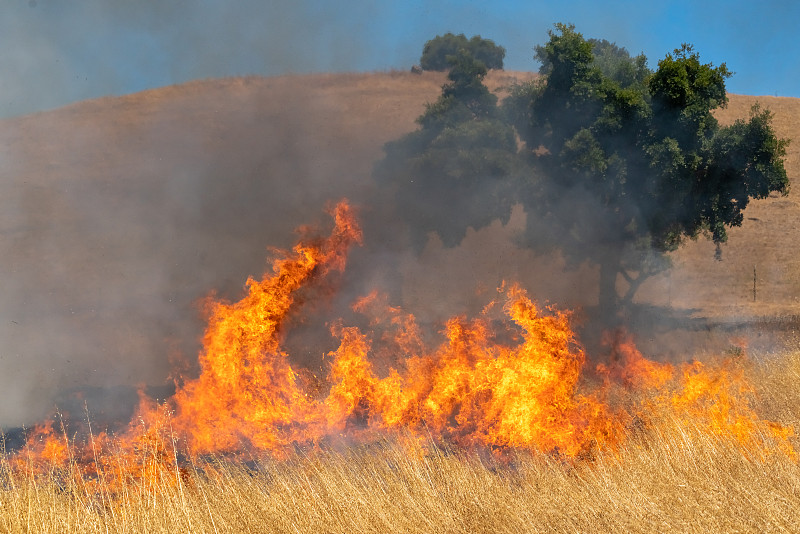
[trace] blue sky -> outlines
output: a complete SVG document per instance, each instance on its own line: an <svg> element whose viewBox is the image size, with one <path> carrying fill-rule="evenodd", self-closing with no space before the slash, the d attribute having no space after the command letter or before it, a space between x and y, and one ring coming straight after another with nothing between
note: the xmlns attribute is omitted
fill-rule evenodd
<svg viewBox="0 0 800 534"><path fill-rule="evenodd" d="M490 2L433 0L344 0L338 1L284 0L2 0L0 14L0 116L12 116L56 107L75 101L107 95L119 95L196 79L252 74L261 75L331 71L366 71L409 68L418 61L424 41L448 31L488 37L507 48L506 69L537 70L532 58L534 45L544 43L554 22L572 22L585 37L607 38L635 54L644 52L652 69L663 56L685 42L692 43L703 61L718 65L724 61L735 74L726 85L732 93L800 97L800 48L796 43L800 20L800 2L788 1L636 1L592 2L587 0L543 1L498 0Z"/></svg>

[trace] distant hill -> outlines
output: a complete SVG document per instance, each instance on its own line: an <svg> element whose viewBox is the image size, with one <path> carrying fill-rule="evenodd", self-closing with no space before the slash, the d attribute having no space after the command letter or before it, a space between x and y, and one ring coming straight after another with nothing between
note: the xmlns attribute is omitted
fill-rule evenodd
<svg viewBox="0 0 800 534"><path fill-rule="evenodd" d="M261 276L269 247L290 247L296 226L324 220L325 203L347 196L366 210L381 208L367 205L373 185L369 175L384 143L414 129L426 102L435 101L445 80L443 73L384 72L368 74L328 74L205 80L123 96L86 101L51 111L0 121L0 281L0 426L29 422L52 407L53 390L108 385L164 382L174 353L194 359L203 322L196 302L214 289L223 297L237 298L248 275ZM732 232L721 263L714 260L712 244L698 240L676 253L674 270L641 289L642 302L689 310L696 316L714 317L795 314L800 298L800 206L796 193L755 203L747 210L745 226ZM475 304L503 279L516 276L539 298L570 307L592 302L591 268L562 275L558 261L516 248L511 237L524 216L518 209L510 223L470 233L461 248L445 251L434 240L421 257L362 258L357 277L365 287L400 274L404 304L427 320ZM775 111L775 126L781 136L794 138L787 163L791 179L800 175L800 99L731 95L730 107L717 114L723 123L745 116L755 100ZM491 72L486 83L498 93L515 80L530 79L529 73ZM752 303L753 266L757 272L757 301ZM373 261L375 273L363 266Z"/></svg>

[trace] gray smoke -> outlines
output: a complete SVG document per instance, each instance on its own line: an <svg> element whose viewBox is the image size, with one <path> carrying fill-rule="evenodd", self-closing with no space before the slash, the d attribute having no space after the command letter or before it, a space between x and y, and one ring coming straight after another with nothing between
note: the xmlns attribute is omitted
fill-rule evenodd
<svg viewBox="0 0 800 534"><path fill-rule="evenodd" d="M251 77L192 82L176 87L78 103L50 111L0 121L0 381L0 427L35 423L54 408L81 409L72 392L89 392L89 410L95 412L112 403L132 403L131 386L168 384L174 358L195 361L204 324L198 302L214 289L220 298L238 299L248 276L259 277L268 267L269 247L288 248L295 242L299 224L327 223L325 205L346 196L402 244L403 222L385 217L371 175L384 143L413 129L415 115L398 117L392 99L401 97L405 74L383 73L378 91L353 99L366 75L349 74L346 83L327 75L280 78ZM0 19L0 32L18 45L0 54L0 116L15 116L85 98L192 80L212 71L223 77L254 73L342 69L358 57L381 57L384 65L406 65L417 59L421 42L438 32L423 30L412 51L375 47L350 39L354 27L368 26L376 8L369 2L352 2L345 16L337 4L257 2L87 0L70 6L54 0L14 1ZM405 246L355 250L336 297L309 309L305 321L296 320L287 346L298 362L321 367L320 355L336 346L325 323L346 315L353 299L378 288L434 329L448 316L474 313L494 297L502 281L519 281L538 301L572 308L596 303L596 270L585 264L567 269L558 254L543 254L521 245L520 235L533 215L516 206L507 222L496 221L481 229L468 231L457 247L447 248L433 235L419 255ZM428 102L434 101L445 78L427 73L412 83L425 84ZM305 40L323 43L328 55L320 59L297 46Z"/></svg>
<svg viewBox="0 0 800 534"><path fill-rule="evenodd" d="M259 277L268 267L269 247L290 248L297 239L296 228L304 224L329 224L325 205L346 196L359 203L371 186L370 171L386 133L381 125L365 125L360 117L353 118L323 75L300 78L255 78L212 81L118 98L96 100L0 123L0 146L5 178L0 186L0 276L3 281L0 314L0 426L35 422L51 409L60 389L165 383L170 371L170 358L178 354L195 361L204 322L197 303L214 289L220 298L239 299L248 276Z"/></svg>
<svg viewBox="0 0 800 534"><path fill-rule="evenodd" d="M377 205L372 167L381 156L382 144L413 128L413 117L394 118L384 91L360 92L362 80L379 87L408 82L425 85L433 101L443 80L440 75L384 74L366 75L315 75L278 78L241 78L199 82L117 98L93 100L52 111L0 122L0 153L6 178L0 184L0 279L4 281L0 312L0 426L32 424L57 407L80 419L83 397L92 413L118 414L111 399L130 404L134 385L169 385L173 359L195 362L204 325L199 303L213 290L219 298L239 299L248 276L259 277L268 269L269 248L290 248L297 239L296 227L307 224L331 225L324 207L344 196L361 208L365 220L380 221L382 233L402 235L405 222L382 216L386 206ZM435 332L451 315L475 313L497 296L496 288L504 281L520 281L539 301L567 305L594 299L592 273L582 268L563 276L563 261L538 255L518 244L528 216L517 206L508 221L468 232L459 247L444 248L434 235L420 255L408 248L355 248L335 296L308 305L292 323L286 346L294 359L324 375L321 355L337 346L327 325L341 316L349 324L362 320L349 311L353 300L376 289L390 294L392 305L402 305ZM366 115L353 108L355 102L376 112Z"/></svg>

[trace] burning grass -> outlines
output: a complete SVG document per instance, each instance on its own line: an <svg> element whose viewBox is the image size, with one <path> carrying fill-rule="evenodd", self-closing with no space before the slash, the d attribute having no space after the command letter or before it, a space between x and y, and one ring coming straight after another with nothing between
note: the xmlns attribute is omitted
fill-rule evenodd
<svg viewBox="0 0 800 534"><path fill-rule="evenodd" d="M376 293L358 301L354 309L369 316L370 332L335 322L332 331L341 346L327 355L328 376L321 380L295 365L282 347L288 318L310 294L306 290L344 267L347 249L361 239L352 210L343 202L333 210L335 226L328 238L308 239L274 261L273 272L247 283L247 293L239 302L208 301L209 320L197 377L181 380L173 397L160 404L142 394L137 416L117 433L70 430L68 424L48 422L29 431L26 446L3 457L0 496L0 532L193 531L447 532L569 530L763 530L787 528L797 504L796 415L800 406L796 377L800 368L796 353L751 361L741 350L723 357L674 365L647 360L623 331L607 336L608 357L590 364L571 327L570 313L540 309L518 285L503 286L478 318L455 317L446 322L441 343L429 344L412 315L389 305Z"/></svg>
<svg viewBox="0 0 800 534"><path fill-rule="evenodd" d="M320 449L294 453L283 459L264 457L244 463L218 458L197 459L186 467L174 463L154 478L132 482L121 491L81 478L65 478L57 471L39 479L13 471L5 460L4 488L0 491L0 532L500 532L605 531L648 532L659 531L738 532L791 531L796 525L800 471L796 462L781 453L759 461L747 457L736 442L709 435L701 426L672 419L656 432L639 436L613 455L599 454L591 461L572 462L544 454L518 452L503 462L480 452L455 451L403 439L339 449Z"/></svg>

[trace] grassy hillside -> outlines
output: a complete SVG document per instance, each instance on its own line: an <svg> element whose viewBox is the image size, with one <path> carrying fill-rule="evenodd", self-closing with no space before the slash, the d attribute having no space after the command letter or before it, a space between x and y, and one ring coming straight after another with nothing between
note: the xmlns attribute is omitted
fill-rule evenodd
<svg viewBox="0 0 800 534"><path fill-rule="evenodd" d="M372 167L384 143L416 128L414 120L438 95L445 76L439 73L388 72L368 74L331 74L199 81L120 97L98 99L0 122L0 204L0 277L4 282L0 310L0 388L0 425L18 424L39 417L52 407L52 388L163 382L170 367L169 354L194 360L203 323L196 302L212 289L227 297L237 297L246 277L262 272L268 247L285 247L294 240L293 228L320 218L325 203L346 196L358 203L369 197ZM642 288L640 301L679 310L693 317L787 316L793 313L800 297L800 252L796 246L800 208L795 191L787 197L755 202L747 210L745 226L732 232L721 263L714 260L712 244L701 240L677 252L673 271ZM509 237L523 215L517 212L510 223L471 233L462 248L447 251L433 243L421 259L408 256L390 259L403 277L405 304L412 309L458 307L508 277L518 277L540 298L570 306L591 303L594 272L590 268L563 275L558 261L516 249ZM790 179L800 175L800 99L731 95L730 106L718 114L723 123L745 115L756 100L774 111L779 135L794 138L787 161ZM496 92L526 73L492 72L486 82ZM752 300L753 266L757 272L757 301ZM474 254L495 246L496 254Z"/></svg>
<svg viewBox="0 0 800 534"><path fill-rule="evenodd" d="M565 401L548 387L529 404L569 414L572 401L598 400L597 429L620 432L614 446L590 446L574 457L557 448L451 450L416 438L435 435L426 420L393 434L372 434L363 408L373 415L375 389L365 388L348 419L317 448L291 442L292 451L282 460L242 450L223 456L191 454L185 436L175 439L181 413L162 413L154 403L131 420L121 407L135 402L134 383L163 384L171 368L180 373L194 365L204 322L198 301L214 288L222 298L239 298L244 280L264 271L268 247L285 247L296 241L295 226L324 220L322 206L345 195L370 211L371 169L385 142L415 128L414 119L440 93L442 74L386 73L211 80L75 104L61 109L0 122L0 280L0 428L41 421L54 404L84 422L83 401L87 400L92 439L45 425L32 431L28 449L22 449L22 432L3 435L0 457L0 532L245 532L514 532L793 531L797 514L800 351L791 327L798 297L798 192L753 203L717 262L710 242L692 242L675 254L675 269L642 288L636 323L654 322L637 341L647 356L701 359L707 364L676 366L671 379L659 379L665 369L620 346L604 368L581 379ZM565 273L559 259L518 248L513 238L526 216L517 208L508 223L468 232L461 246L446 250L433 238L419 257L409 252L378 258L363 250L352 250L340 300L306 303L307 316L264 328L220 329L227 348L230 332L263 344L263 331L282 341L284 323L300 333L285 343L293 368L318 365L328 323L367 289L396 284L398 301L422 323L487 304L502 279L518 278L534 297L567 306L592 306L597 273L589 266ZM756 99L773 110L780 136L797 138L800 99L732 96L730 106L717 114L724 123L745 116ZM443 383L448 394L466 405L464 369L478 368L476 354L464 349L466 367L452 366L457 381ZM277 397L255 394L236 383L245 405L259 411ZM351 364L348 384L359 390L373 367ZM496 91L527 74L491 73L487 83ZM102 437L104 421L132 422L130 433ZM778 322L792 345L774 353L771 326ZM800 140L791 145L787 165L792 180L800 169ZM263 388L262 373L235 359L231 366ZM211 380L195 390L216 401L227 389ZM574 365L558 376L537 368L559 385L570 384ZM415 347L414 331L400 320L398 338ZM301 371L302 393L323 386ZM565 340L551 331L536 330L531 340ZM217 433L223 431L213 418L188 414ZM501 398L477 380L476 398ZM493 375L501 386L517 375L508 368ZM530 350L558 363L569 359L562 353ZM259 328L270 312L244 314ZM254 428L282 430L254 417ZM751 358L740 357L747 342L756 346ZM584 419L563 427L569 437ZM757 299L752 296L753 266L757 274ZM412 379L424 385L432 377L414 374ZM378 351L374 367L387 365ZM402 318L394 308L385 320Z"/></svg>

